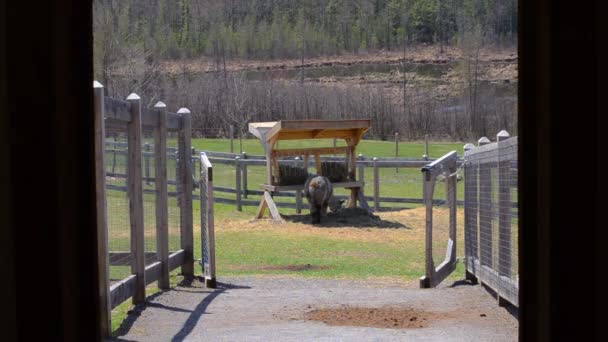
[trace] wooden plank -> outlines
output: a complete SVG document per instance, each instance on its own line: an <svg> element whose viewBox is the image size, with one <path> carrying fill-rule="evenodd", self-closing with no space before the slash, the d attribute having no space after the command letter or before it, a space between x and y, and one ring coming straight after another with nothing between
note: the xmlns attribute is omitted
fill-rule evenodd
<svg viewBox="0 0 608 342"><path fill-rule="evenodd" d="M142 126L147 127L157 127L159 123L159 115L160 115L159 111L155 108L154 109L148 108L142 108Z"/></svg>
<svg viewBox="0 0 608 342"><path fill-rule="evenodd" d="M209 287L215 288L216 272L215 244L214 214L214 204L213 185L213 181L211 169L209 165L208 178L208 182L207 193L209 201L209 204L207 208L207 216L208 236L209 242L208 246L209 254L209 269L205 272L206 282L206 286Z"/></svg>
<svg viewBox="0 0 608 342"><path fill-rule="evenodd" d="M258 219L262 219L264 216L265 211L268 206L267 205L265 196L263 195L260 201L256 214L255 218ZM264 194L266 193L265 191Z"/></svg>
<svg viewBox="0 0 608 342"><path fill-rule="evenodd" d="M180 206L180 224L181 246L185 253L184 258L184 262L181 268L182 274L187 277L194 276L193 236L193 216L192 197L193 183L191 163L191 112L186 108L181 108L177 113L181 115L182 125L178 135L178 144L180 160L180 180L182 184L182 188Z"/></svg>
<svg viewBox="0 0 608 342"><path fill-rule="evenodd" d="M420 288L428 288L433 286L432 281L433 275L435 270L434 266L432 250L432 235L433 209L432 199L434 187L434 181L427 171L423 171L424 175L423 186L423 196L426 214L425 219L425 276L420 279Z"/></svg>
<svg viewBox="0 0 608 342"><path fill-rule="evenodd" d="M317 152L315 152L314 155L315 162L316 172L317 175L321 176L323 175L322 170L322 163L320 158L320 154Z"/></svg>
<svg viewBox="0 0 608 342"><path fill-rule="evenodd" d="M155 106L158 111L158 125L154 130L155 175L156 181L155 180L156 238L158 255L158 259L161 263L160 275L158 285L159 289L167 289L170 287L169 272L169 237L168 216L167 151L167 118L166 105L159 101Z"/></svg>
<svg viewBox="0 0 608 342"><path fill-rule="evenodd" d="M240 158L241 157L237 156L235 162L235 176L236 198L236 203L237 201L236 207L237 211L242 211L241 200L242 193L241 182L242 177L241 170Z"/></svg>
<svg viewBox="0 0 608 342"><path fill-rule="evenodd" d="M145 273L146 285L158 280L161 278L161 264L160 260L149 265L145 268Z"/></svg>
<svg viewBox="0 0 608 342"><path fill-rule="evenodd" d="M302 199L302 191L300 190L295 190L296 206L296 213L300 214L302 211L303 202Z"/></svg>
<svg viewBox="0 0 608 342"><path fill-rule="evenodd" d="M131 108L129 102L116 99L108 97L104 97L104 114L105 118L123 122L131 122Z"/></svg>
<svg viewBox="0 0 608 342"><path fill-rule="evenodd" d="M128 142L128 188L131 236L130 240L131 244L132 260L131 271L136 277L133 298L133 304L143 303L145 300L145 262L143 200L142 157L142 139L141 116L141 102L139 96L135 94L131 94L127 99L130 105L132 120L127 124Z"/></svg>
<svg viewBox="0 0 608 342"><path fill-rule="evenodd" d="M373 161L373 178L374 200L374 209L375 211L379 211L380 206L379 185L379 171L376 157L374 157L372 161Z"/></svg>
<svg viewBox="0 0 608 342"><path fill-rule="evenodd" d="M126 278L115 284L110 287L110 296L111 308L113 309L131 297L135 294L136 282L136 275L131 275Z"/></svg>
<svg viewBox="0 0 608 342"><path fill-rule="evenodd" d="M242 152L242 158L240 164L241 168L243 196L245 198L249 197L248 196L248 171L247 162L248 156L246 152Z"/></svg>
<svg viewBox="0 0 608 342"><path fill-rule="evenodd" d="M107 337L111 336L111 309L109 277L108 237L107 214L105 171L105 154L104 103L104 89L101 83L94 81L94 94L95 164L96 190L96 210L97 258L99 300L98 304L99 308L100 336Z"/></svg>
<svg viewBox="0 0 608 342"><path fill-rule="evenodd" d="M304 148L290 149L272 150L272 157L290 157L303 155L308 154L318 155L325 154L344 154L349 151L349 147L319 147L315 148Z"/></svg>
<svg viewBox="0 0 608 342"><path fill-rule="evenodd" d="M171 271L183 265L186 259L185 258L185 250L181 249L169 255L169 270Z"/></svg>
<svg viewBox="0 0 608 342"><path fill-rule="evenodd" d="M167 130L172 132L181 130L182 125L182 120L180 115L175 113L167 113Z"/></svg>
<svg viewBox="0 0 608 342"><path fill-rule="evenodd" d="M265 192L264 194L264 198L270 212L270 217L277 221L283 221L281 216L269 192Z"/></svg>

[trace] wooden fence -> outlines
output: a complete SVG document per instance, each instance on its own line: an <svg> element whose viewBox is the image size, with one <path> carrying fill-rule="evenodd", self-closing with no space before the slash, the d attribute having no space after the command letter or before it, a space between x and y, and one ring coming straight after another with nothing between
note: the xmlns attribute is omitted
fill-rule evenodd
<svg viewBox="0 0 608 342"><path fill-rule="evenodd" d="M262 155L253 155L222 152L205 151L206 155L213 164L232 165L235 169L235 188L215 186L215 192L235 194L235 199L221 198L215 198L216 203L234 204L237 210L241 211L243 206L258 206L260 201L247 200L247 195L263 195L263 190L253 190L249 188L248 171L248 166L266 166L266 157ZM423 198L394 197L380 196L381 181L379 170L383 168L395 168L399 169L408 168L420 169L433 160L400 158L368 158L360 154L355 162L358 169L358 181L366 182L365 168L372 168L373 194L364 198L369 201L373 201L373 208L376 212L381 209L381 203L424 204ZM293 191L287 191L273 195L277 197L296 198L295 203L285 202L276 202L277 206L296 209L299 214L303 207L301 192ZM281 160L280 164L296 164L301 165L303 159L297 157L292 160ZM323 156L321 161L343 161L343 157L337 157ZM434 204L443 204L445 200L434 200ZM309 161L309 167L315 167L315 161ZM464 201L457 201L457 205L464 205ZM346 198L346 196L335 196L339 198ZM458 161L459 166L462 161Z"/></svg>
<svg viewBox="0 0 608 342"><path fill-rule="evenodd" d="M100 301L104 332L110 336L110 310L131 297L134 304L144 303L147 285L157 280L160 289L169 289L169 273L179 267L185 277L194 277L193 234L193 219L192 196L195 185L191 155L191 117L188 109L182 108L176 113L170 113L161 101L152 109L142 108L140 97L133 93L124 101L104 96L104 90L101 84L94 82L95 119L97 198L99 216L97 224L99 265ZM123 190L128 198L128 207L130 251L108 251L108 229L107 190ZM156 252L144 251L144 193L154 193ZM169 251L169 207L168 200L170 196L176 197L179 208L179 250ZM105 160L109 152L126 154L126 174L107 172ZM111 264L130 266L131 274L110 286L109 273ZM108 130L120 130L125 133L127 140L118 152L117 143L104 141ZM200 215L206 227L213 226L212 201L206 201ZM167 179L167 160L171 158L176 159L177 166L175 179ZM142 128L153 132L153 149L147 148L142 137ZM126 179L126 187L106 183L106 176ZM167 137L170 132L177 134L177 148L167 148ZM150 164L147 157L154 157L154 177L150 176ZM154 190L143 190L143 183L154 184ZM212 192L212 184L205 179L204 186ZM168 191L168 185L174 185L178 191L172 193Z"/></svg>
<svg viewBox="0 0 608 342"><path fill-rule="evenodd" d="M517 205L517 137L511 138L506 131L501 131L497 136L497 141L492 143L485 137L480 139L478 148L469 143L465 148L465 245L466 275L468 279L480 282L495 291L500 305L508 303L518 306L519 279L518 274L518 216L513 204Z"/></svg>

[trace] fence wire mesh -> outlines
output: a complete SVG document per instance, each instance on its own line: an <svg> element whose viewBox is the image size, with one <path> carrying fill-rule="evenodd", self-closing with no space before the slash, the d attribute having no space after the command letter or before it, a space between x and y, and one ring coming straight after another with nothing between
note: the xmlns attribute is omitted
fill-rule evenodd
<svg viewBox="0 0 608 342"><path fill-rule="evenodd" d="M157 252L156 235L156 195L155 166L156 160L154 156L154 146L153 142L154 136L154 131L150 128L142 127L142 138L144 142L142 149L142 159L143 177L142 181L143 197L144 229L144 250L146 254L145 263L148 265L157 261L155 254Z"/></svg>
<svg viewBox="0 0 608 342"><path fill-rule="evenodd" d="M517 138L511 138L503 141L479 147L468 152L465 157L466 194L465 199L466 216L465 223L467 269L483 281L488 284L502 296L517 305L518 291L518 263L517 174Z"/></svg>
<svg viewBox="0 0 608 342"><path fill-rule="evenodd" d="M180 221L181 215L179 207L179 196L181 189L178 185L179 165L178 161L177 148L178 134L175 132L168 132L167 139L167 166L168 188L168 209L169 251L173 252L179 250L181 246L180 235Z"/></svg>
<svg viewBox="0 0 608 342"><path fill-rule="evenodd" d="M111 258L110 273L110 277L111 281L116 281L124 278L130 274L129 260L130 246L130 224L129 203L127 191L128 166L128 156L126 126L112 125L107 125L106 143L105 152L106 189L107 217L108 235L108 251L111 253L124 252L118 258Z"/></svg>

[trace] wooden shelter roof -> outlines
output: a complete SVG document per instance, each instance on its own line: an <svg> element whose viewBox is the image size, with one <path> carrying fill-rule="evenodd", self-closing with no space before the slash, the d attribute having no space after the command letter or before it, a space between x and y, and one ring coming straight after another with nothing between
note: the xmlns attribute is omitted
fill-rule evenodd
<svg viewBox="0 0 608 342"><path fill-rule="evenodd" d="M249 124L249 131L255 136L259 138L263 145L266 152L268 153L268 147L273 148L275 141L286 140L317 139L331 139L335 138L340 139L351 140L351 146L358 144L362 136L371 126L371 119L357 119L355 120L284 120L272 122L258 122Z"/></svg>

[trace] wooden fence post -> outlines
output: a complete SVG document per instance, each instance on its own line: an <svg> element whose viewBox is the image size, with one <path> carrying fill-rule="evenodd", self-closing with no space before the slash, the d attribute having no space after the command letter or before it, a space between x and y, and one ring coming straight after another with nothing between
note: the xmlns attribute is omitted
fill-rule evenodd
<svg viewBox="0 0 608 342"><path fill-rule="evenodd" d="M127 124L128 142L128 178L131 239L131 253L132 257L131 270L136 277L134 292L132 299L134 304L144 303L145 299L145 267L144 232L142 168L142 135L141 102L140 98L137 94L133 93L126 98L130 105L131 121Z"/></svg>
<svg viewBox="0 0 608 342"><path fill-rule="evenodd" d="M154 129L155 175L156 211L156 230L157 252L157 260L161 262L161 274L157 284L160 289L167 289L170 287L169 276L169 241L168 218L168 191L167 168L167 113L165 104L159 101L154 107L159 111L159 124Z"/></svg>
<svg viewBox="0 0 608 342"><path fill-rule="evenodd" d="M109 274L108 236L107 225L107 209L105 183L105 128L104 117L105 113L104 102L104 88L99 82L93 81L94 92L95 136L95 159L96 181L96 203L97 219L96 223L97 239L98 244L97 246L99 301L100 336L105 337L110 337L111 333L111 308L110 297Z"/></svg>
<svg viewBox="0 0 608 342"><path fill-rule="evenodd" d="M248 168L246 162L243 162L241 167L242 179L243 196L244 198L248 198ZM248 157L246 152L242 152L242 160L247 160Z"/></svg>
<svg viewBox="0 0 608 342"><path fill-rule="evenodd" d="M477 283L477 276L469 270L474 270L475 262L478 258L478 219L477 221L478 210L477 165L470 164L465 166L464 171L464 198L465 204L464 208L465 224L465 232L464 236L465 242L465 279L472 281L473 283ZM473 144L468 143L464 147L465 163L466 161L467 153L475 147Z"/></svg>
<svg viewBox="0 0 608 342"><path fill-rule="evenodd" d="M481 265L493 266L493 251L492 216L492 203L491 188L492 184L491 173L491 164L481 162L479 166L479 218L479 239L480 261ZM481 137L478 142L478 146L488 145L491 141L485 137Z"/></svg>
<svg viewBox="0 0 608 342"><path fill-rule="evenodd" d="M499 275L504 276L511 277L511 266L512 261L511 248L511 224L510 167L511 162L509 158L504 156L503 145L501 142L511 137L506 130L502 130L497 135L498 153L498 182L499 200L498 207L499 213L498 222L499 226L498 268Z"/></svg>
<svg viewBox="0 0 608 342"><path fill-rule="evenodd" d="M236 199L236 207L237 211L242 211L241 186L241 169L240 156L236 156L235 159L235 177Z"/></svg>
<svg viewBox="0 0 608 342"><path fill-rule="evenodd" d="M296 209L296 213L300 214L302 211L302 191L300 190L295 190ZM301 157L297 156L294 159L295 167L299 167Z"/></svg>
<svg viewBox="0 0 608 342"><path fill-rule="evenodd" d="M399 154L399 133L397 132L395 132L395 158L398 158ZM398 167L396 167L395 170L396 173L398 173Z"/></svg>
<svg viewBox="0 0 608 342"><path fill-rule="evenodd" d="M145 180L145 182L148 186L150 183L150 156L149 158L150 147L149 143L145 143L144 146L144 150L145 152L143 156L144 160Z"/></svg>
<svg viewBox="0 0 608 342"><path fill-rule="evenodd" d="M178 137L179 159L180 165L179 169L181 174L180 174L178 182L182 184L182 191L179 195L182 200L180 204L181 220L180 219L181 247L184 251L184 263L181 267L182 274L186 277L190 277L194 276L193 239L193 218L192 195L193 186L192 169L190 165L192 161L191 154L191 112L186 108L180 108L177 113L181 116L182 124Z"/></svg>
<svg viewBox="0 0 608 342"><path fill-rule="evenodd" d="M374 209L375 211L379 211L380 207L379 198L379 170L377 164L377 157L373 157L372 159L373 163L373 171L374 193Z"/></svg>
<svg viewBox="0 0 608 342"><path fill-rule="evenodd" d="M229 128L230 142L230 153L234 153L234 126L232 125L231 124Z"/></svg>
<svg viewBox="0 0 608 342"><path fill-rule="evenodd" d="M428 160L429 159L428 144L428 134L425 134L424 149L424 154L423 156L424 160Z"/></svg>

